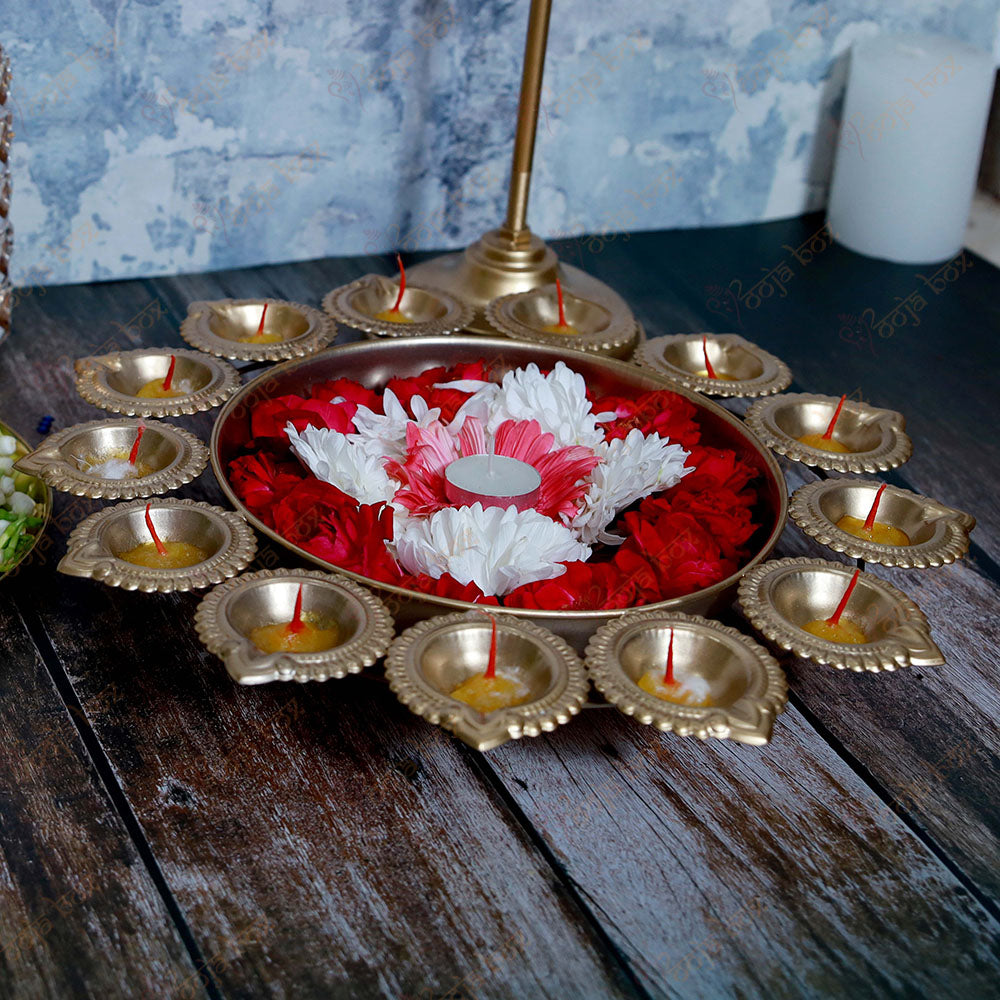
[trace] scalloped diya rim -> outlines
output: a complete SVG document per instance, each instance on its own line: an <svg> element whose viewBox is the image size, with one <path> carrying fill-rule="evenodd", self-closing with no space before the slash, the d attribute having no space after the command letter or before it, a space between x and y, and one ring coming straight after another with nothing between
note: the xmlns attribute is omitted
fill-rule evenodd
<svg viewBox="0 0 1000 1000"><path fill-rule="evenodd" d="M618 710L642 723L682 737L729 739L749 745L764 746L771 740L775 718L784 711L788 698L787 680L776 660L754 640L735 629L696 615L637 610L601 627L590 640L584 656L588 674L600 692ZM711 678L701 671L694 672L709 681L721 682L725 672L731 677L741 671L745 685L728 703L701 707L670 703L640 688L623 663L623 651L651 632L658 637L673 627L675 636L674 667L683 671L686 654L693 665L704 664L704 646L723 646L734 666L724 672L717 658L709 658ZM666 655L649 657L649 662L662 671ZM693 652L687 648L689 637L693 637Z"/></svg>
<svg viewBox="0 0 1000 1000"><path fill-rule="evenodd" d="M763 537L746 565L722 581L694 593L643 606L641 610L678 610L709 614L730 604L740 576L769 556L780 537L788 516L786 483L774 456L739 420L715 402L664 377L615 359L574 351L570 367L601 383L601 392L668 389L691 401L709 420L709 443L743 450L762 475L760 509ZM303 377L300 370L333 366L338 375L366 382L365 372L387 373L412 374L433 366L493 356L506 369L566 359L564 353L542 345L477 335L408 340L400 339L355 342L330 348L314 357L287 362L270 369L266 383L270 392L260 394L261 399L288 393L331 377L329 370ZM231 488L225 470L229 460L222 450L236 447L225 439L260 399L255 399L255 384L250 382L227 402L215 421L210 446L211 466L226 498L256 530L299 557L330 572L346 576L382 595L397 621L407 624L425 617L455 611L481 610L482 605L428 594L371 579L333 565L286 540L249 511ZM539 622L565 638L581 652L596 627L635 609L555 611L490 605L491 613ZM380 385L383 381L369 376L367 382Z"/></svg>
<svg viewBox="0 0 1000 1000"><path fill-rule="evenodd" d="M474 634L480 646L488 646L491 626L482 610L456 613L425 620L405 630L390 645L386 660L386 675L392 691L407 709L434 725L439 725L479 752L490 750L511 740L540 735L568 722L579 712L590 689L583 664L566 641L535 623L496 617L498 661L502 660L504 646L536 650L528 666L518 663L524 673L537 681L536 696L519 705L483 713L449 696L459 683L484 671L485 654L464 666L447 653L461 654L462 650L448 650L429 658L434 643L447 642L450 635ZM435 686L428 675L434 673L434 664L425 665L428 659L447 662L444 672L451 678L445 687Z"/></svg>
<svg viewBox="0 0 1000 1000"><path fill-rule="evenodd" d="M51 517L53 501L53 491L44 480L37 476L30 476L42 493L42 524L33 535L34 540L29 548L24 551L13 565L0 572L0 581L20 566L30 556L47 528ZM9 424L0 418L0 433L13 437L25 454L31 454L32 448L26 439Z"/></svg>
<svg viewBox="0 0 1000 1000"><path fill-rule="evenodd" d="M75 527L69 536L66 553L57 566L57 571L72 576L92 579L121 589L165 593L207 588L236 575L252 561L257 551L257 541L252 529L238 513L205 503L188 499L168 498L147 499L142 498L107 507L88 516ZM157 528L164 541L211 540L213 526L219 544L207 560L190 566L174 569L147 568L122 560L116 555L108 537L114 530L116 521L134 521L136 513L143 518L147 503L153 511L180 512L181 520L203 529L206 521L209 529L186 533L178 538L169 529ZM149 540L135 532L129 541Z"/></svg>
<svg viewBox="0 0 1000 1000"><path fill-rule="evenodd" d="M110 412L139 417L159 417L189 415L209 410L223 403L241 387L240 372L221 358L196 350L161 348L142 348L84 357L74 361L76 391L86 402ZM146 358L158 360L175 356L180 363L174 377L180 381L184 379L183 371L190 366L208 371L208 380L196 389L181 395L162 399L141 397L113 386L111 382L124 368L141 367ZM144 381L165 377L169 361L166 366L159 364L145 367L163 368L162 372L143 374Z"/></svg>
<svg viewBox="0 0 1000 1000"><path fill-rule="evenodd" d="M867 562L898 568L929 568L949 564L966 554L970 544L969 534L977 522L972 515L911 491L873 480L833 479L813 482L800 487L791 495L789 509L790 517L803 532L835 551ZM864 519L881 485L886 485L877 515L878 521L904 530L911 538L916 537L912 526L927 525L931 530L929 537L906 546L886 545L859 538L841 529L825 511L824 505L839 494L857 493L859 502L851 511L848 503L842 502L843 513ZM902 518L893 515L901 507L912 516Z"/></svg>
<svg viewBox="0 0 1000 1000"><path fill-rule="evenodd" d="M179 488L200 476L209 463L209 448L191 433L177 426L145 418L113 417L100 419L70 426L50 435L38 447L15 463L19 470L35 476L57 491L94 499L121 500L159 496ZM144 476L127 479L112 479L90 475L65 457L63 450L78 439L120 429L127 430L133 440L141 426L145 429L139 455L158 439L174 449L173 457L162 467Z"/></svg>
<svg viewBox="0 0 1000 1000"><path fill-rule="evenodd" d="M806 606L806 614L821 620L831 614L854 574L855 568L842 563L806 557L790 557L761 564L746 574L739 584L739 603L754 628L779 647L819 664L856 672L892 672L903 666L942 666L946 660L932 638L929 623L915 602L893 585L869 573L861 572L851 601L855 603L866 595L864 621L858 621L858 610L844 616L864 627L867 635L887 621L883 635L865 644L844 644L825 640L804 631L778 606L777 592L782 586L793 591L794 606ZM821 611L807 588L818 587L820 578L833 576L838 584L823 596ZM795 589L800 584L806 586L805 600ZM789 594L781 595L781 602L789 602ZM795 576L812 578L795 581Z"/></svg>
<svg viewBox="0 0 1000 1000"><path fill-rule="evenodd" d="M792 381L791 371L785 362L757 345L734 333L715 333L706 331L692 334L667 335L650 339L636 347L633 357L633 362L701 393L722 398L754 397L773 395L784 391ZM702 376L667 360L664 349L694 341L700 351L703 335L722 349L723 362L713 361L713 369L731 376L736 368L755 362L760 368L759 374L729 381ZM733 356L744 364L732 365ZM751 362L744 362L740 355L745 355Z"/></svg>
<svg viewBox="0 0 1000 1000"><path fill-rule="evenodd" d="M374 664L385 653L394 634L392 618L381 600L370 591L352 581L315 570L288 569L278 568L247 573L231 578L216 586L202 599L195 613L195 626L200 640L209 651L223 661L230 676L241 685L257 685L276 681L319 682L346 677ZM266 653L260 650L232 620L240 602L254 596L254 592L285 585L303 585L304 598L308 599L310 588L319 591L321 606L326 598L325 615L341 629L345 618L355 628L349 637L327 650L309 653L295 652ZM270 620L261 619L258 624L273 624Z"/></svg>

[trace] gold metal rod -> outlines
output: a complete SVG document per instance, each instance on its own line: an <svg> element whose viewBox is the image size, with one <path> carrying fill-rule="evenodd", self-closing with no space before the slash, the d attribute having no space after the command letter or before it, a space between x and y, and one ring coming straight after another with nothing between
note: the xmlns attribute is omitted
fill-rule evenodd
<svg viewBox="0 0 1000 1000"><path fill-rule="evenodd" d="M525 231L529 190L536 133L551 7L551 0L532 0L527 32L514 148L505 229L512 242L517 242L520 234Z"/></svg>

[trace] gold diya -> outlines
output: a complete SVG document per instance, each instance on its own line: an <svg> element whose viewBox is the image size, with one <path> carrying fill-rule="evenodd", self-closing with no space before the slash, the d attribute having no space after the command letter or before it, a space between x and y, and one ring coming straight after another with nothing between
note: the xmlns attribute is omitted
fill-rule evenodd
<svg viewBox="0 0 1000 1000"><path fill-rule="evenodd" d="M32 450L23 437L4 422L0 420L0 435L14 439L16 445L12 455L0 456L0 474L13 477L15 489L35 501L35 508L28 516L41 518L42 523L27 534L30 540L26 547L11 555L11 550L4 545L5 555L0 552L0 580L10 573L27 558L43 536L51 515L52 505L52 492L42 479L25 474L15 475L12 466L8 466L7 461L12 458L15 463ZM0 539L9 526L9 522L0 519ZM51 540L47 539L45 545L51 545Z"/></svg>
<svg viewBox="0 0 1000 1000"><path fill-rule="evenodd" d="M393 621L384 604L371 592L349 580L316 571L279 569L249 573L229 580L213 589L200 603L195 616L196 629L203 644L224 662L231 677L240 684L261 684L279 680L313 681L340 679L375 663L384 654L393 634ZM292 632L296 620L301 630L312 629L313 643L281 642L303 632ZM309 651L261 648L256 642L268 647L299 645L326 646ZM281 629L293 635L282 636Z"/></svg>
<svg viewBox="0 0 1000 1000"><path fill-rule="evenodd" d="M208 449L193 434L172 425L138 419L121 418L99 420L72 426L53 434L35 450L17 461L16 468L41 478L54 489L80 496L104 499L127 499L157 495L176 489L197 477L206 467L209 457Z"/></svg>
<svg viewBox="0 0 1000 1000"><path fill-rule="evenodd" d="M953 562L969 551L969 533L976 523L971 515L910 491L871 480L830 479L810 483L797 489L790 499L790 517L804 532L835 551L857 559L892 567L919 568L939 566ZM858 536L855 531L862 531L876 501L874 524L887 526L904 534L906 541L901 544L891 544Z"/></svg>
<svg viewBox="0 0 1000 1000"><path fill-rule="evenodd" d="M633 360L636 364L670 378L689 388L709 395L721 397L746 397L765 396L781 392L790 384L792 376L788 366L780 359L740 336L732 333L697 333L656 337L636 347Z"/></svg>
<svg viewBox="0 0 1000 1000"><path fill-rule="evenodd" d="M729 739L752 745L764 745L770 740L775 717L783 711L787 700L787 680L774 658L761 646L733 628L694 615L637 610L600 627L590 641L584 654L588 672L597 689L624 714L633 716L640 722L684 737ZM668 687L658 680L666 670L671 674ZM661 689L662 697L649 689Z"/></svg>
<svg viewBox="0 0 1000 1000"><path fill-rule="evenodd" d="M581 708L589 687L581 661L563 639L530 622L473 611L446 615L426 620L404 631L390 646L386 661L386 675L399 700L417 715L446 729L473 748L483 751L525 736L537 736L569 721ZM517 690L511 705L484 712L452 695L487 673L493 659L497 676Z"/></svg>
<svg viewBox="0 0 1000 1000"><path fill-rule="evenodd" d="M932 639L927 619L912 600L888 582L840 563L801 557L766 562L750 570L739 583L739 602L753 626L780 647L816 662L854 671L891 671L904 666L941 666L946 660ZM803 626L827 623L840 614L865 641L833 642L805 630Z"/></svg>
<svg viewBox="0 0 1000 1000"><path fill-rule="evenodd" d="M241 385L238 371L224 361L197 351L150 348L82 358L75 362L77 392L86 401L103 409L132 416L166 416L197 413L223 404ZM153 392L165 393L163 398L149 394L151 385Z"/></svg>
<svg viewBox="0 0 1000 1000"><path fill-rule="evenodd" d="M511 339L531 341L561 348L587 351L623 359L630 357L638 341L638 326L630 313L619 311L615 313L601 304L562 290L560 284L548 284L528 291L505 295L489 301L485 311L486 321Z"/></svg>
<svg viewBox="0 0 1000 1000"><path fill-rule="evenodd" d="M473 307L456 296L433 288L406 286L400 299L400 283L381 275L369 274L329 292L323 299L323 308L332 317L345 325L379 337L404 338L449 335L461 330L471 321L474 314ZM397 303L401 319L394 321L386 317Z"/></svg>
<svg viewBox="0 0 1000 1000"><path fill-rule="evenodd" d="M866 403L816 394L798 393L755 401L746 413L745 421L749 429L769 447L793 460L826 470L853 473L885 471L903 464L912 454L912 442L904 432L905 418L896 411L874 407ZM804 437L817 442L826 437L835 421L835 427L830 439L843 450L837 452L825 450L800 441Z"/></svg>
<svg viewBox="0 0 1000 1000"><path fill-rule="evenodd" d="M180 328L181 335L192 347L218 357L251 361L272 361L303 357L315 353L328 345L336 337L336 326L322 311L306 305L280 300L259 298L234 300L198 301L189 304L187 316Z"/></svg>
<svg viewBox="0 0 1000 1000"><path fill-rule="evenodd" d="M57 567L58 571L68 575L94 579L111 586L147 592L187 591L211 586L237 574L253 560L258 545L253 531L238 514L212 505L187 499L168 498L149 501L141 499L106 508L85 518L70 534L66 554ZM165 545L183 546L185 555L204 557L175 568L143 565L132 561L142 549L151 545L151 535Z"/></svg>

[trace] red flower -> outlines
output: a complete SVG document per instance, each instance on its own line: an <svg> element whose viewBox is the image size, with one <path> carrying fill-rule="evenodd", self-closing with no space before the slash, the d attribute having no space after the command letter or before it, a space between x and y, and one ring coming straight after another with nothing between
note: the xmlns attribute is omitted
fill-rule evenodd
<svg viewBox="0 0 1000 1000"><path fill-rule="evenodd" d="M687 474L678 486L687 492L717 491L727 489L738 494L757 474L754 468L739 457L733 451L697 445L689 449L690 455L685 466L693 468L693 472Z"/></svg>
<svg viewBox="0 0 1000 1000"><path fill-rule="evenodd" d="M700 438L700 429L694 418L696 413L695 405L678 394L668 390L658 390L642 394L634 398L609 396L597 399L593 404L594 413L615 412L616 419L602 424L606 439L624 438L631 430L638 429L645 435L657 434L687 448L696 444Z"/></svg>
<svg viewBox="0 0 1000 1000"><path fill-rule="evenodd" d="M305 480L305 474L298 463L277 462L264 453L257 455L246 455L233 460L229 467L229 479L234 490L250 511L273 527L272 506Z"/></svg>
<svg viewBox="0 0 1000 1000"><path fill-rule="evenodd" d="M631 580L623 575L617 567L610 563L592 563L577 561L565 564L567 572L556 578L523 585L504 596L504 604L509 607L554 610L593 610L628 607L632 602L634 586Z"/></svg>
<svg viewBox="0 0 1000 1000"><path fill-rule="evenodd" d="M756 499L755 493L749 489L738 494L729 489L707 490L692 494L686 490L680 489L667 495L649 497L640 504L639 512L642 517L651 521L670 513L682 513L691 516L715 539L723 556L731 560L745 555L744 545L750 539L757 527L752 518L751 508Z"/></svg>
<svg viewBox="0 0 1000 1000"><path fill-rule="evenodd" d="M290 420L300 433L307 425L335 430L344 433L350 433L355 430L352 420L357 408L354 402L332 403L318 399L307 399L293 395L286 395L262 402L255 407L251 416L251 432L255 438L280 438L286 441L285 427Z"/></svg>
<svg viewBox="0 0 1000 1000"><path fill-rule="evenodd" d="M488 381L488 374L485 362L481 361L460 364L447 368L442 366L426 370L418 375L406 378L396 377L389 380L385 387L394 393L403 407L413 416L410 401L414 395L420 395L431 407L442 404L438 402L430 403L432 392L441 392L441 390L432 390L435 384L464 380ZM456 397L448 396L445 401L450 405L454 404ZM445 423L448 419L442 409L442 418ZM462 403L468 397L463 394Z"/></svg>
<svg viewBox="0 0 1000 1000"><path fill-rule="evenodd" d="M448 573L444 573L440 578L435 579L425 574L415 575L404 575L400 581L400 585L426 594L488 605L495 605L499 603L495 596L487 596L478 587L471 583L462 585Z"/></svg>
<svg viewBox="0 0 1000 1000"><path fill-rule="evenodd" d="M310 389L311 398L329 402L341 396L348 402L358 405L363 405L377 414L383 414L382 395L350 379L343 378L314 384Z"/></svg>

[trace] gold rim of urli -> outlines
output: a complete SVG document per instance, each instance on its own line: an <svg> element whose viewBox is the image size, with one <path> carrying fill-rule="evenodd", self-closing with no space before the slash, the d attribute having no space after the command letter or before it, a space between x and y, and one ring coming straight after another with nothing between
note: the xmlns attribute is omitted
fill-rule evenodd
<svg viewBox="0 0 1000 1000"><path fill-rule="evenodd" d="M244 574L220 584L201 600L195 615L196 630L203 644L224 662L231 677L239 683L252 684L292 680L301 682L340 679L374 664L385 652L393 635L393 620L384 603L369 590L345 578L314 570L286 569L277 568ZM294 652L264 653L234 625L229 613L233 603L250 590L263 587L275 581L321 588L337 595L363 614L363 624L347 640L329 649L318 652Z"/></svg>
<svg viewBox="0 0 1000 1000"><path fill-rule="evenodd" d="M381 289L398 288L392 280L381 275L369 274L330 291L321 302L326 313L342 324L375 336L391 338L406 338L451 335L464 329L473 319L476 311L471 304L450 293L436 288L407 285L400 311L406 312L408 297L415 293L436 300L443 311L437 316L426 320L402 323L381 320L355 306L356 297Z"/></svg>
<svg viewBox="0 0 1000 1000"><path fill-rule="evenodd" d="M804 557L793 557L763 563L746 574L739 583L738 600L751 624L769 640L801 657L842 670L880 672L908 666L940 666L946 661L932 638L927 619L913 601L890 583L870 573L862 572L851 600L865 608L866 625L870 629L883 624L885 634L874 641L862 644L837 643L820 638L800 628L776 607L779 587L786 586L790 595L782 600L792 600L801 613L810 614L809 577L832 574L838 578L834 593L846 591L856 569L842 563ZM837 601L831 597L815 613L816 618L830 617ZM843 615L852 619L850 603Z"/></svg>
<svg viewBox="0 0 1000 1000"><path fill-rule="evenodd" d="M873 480L846 480L837 478L809 483L796 490L790 498L789 513L793 521L808 535L835 551L853 558L890 567L909 568L928 568L952 563L967 552L970 544L969 533L976 523L971 515L910 491ZM933 533L921 542L901 546L882 544L859 538L838 527L822 509L825 498L852 491L865 493L865 504L870 505L882 484L887 486L882 499L902 498L921 511L926 521L933 525ZM899 528L884 516L877 516L877 520Z"/></svg>
<svg viewBox="0 0 1000 1000"><path fill-rule="evenodd" d="M35 450L17 461L16 468L40 478L55 490L97 499L120 500L161 495L187 484L203 472L209 461L208 448L191 433L173 425L151 420L121 417L96 420L71 426L51 435ZM174 457L162 468L143 476L129 479L114 479L90 475L63 454L63 446L79 438L96 437L104 430L127 429L129 441L134 439L140 428L144 428L144 443L146 447L159 436L174 448ZM141 444L137 460L144 452Z"/></svg>
<svg viewBox="0 0 1000 1000"><path fill-rule="evenodd" d="M191 302L188 307L188 315L181 324L180 333L183 339L196 349L215 356L232 360L255 361L279 361L308 356L321 350L335 339L337 331L334 322L319 309L299 303L270 298L249 298ZM293 338L272 343L245 343L218 335L210 328L214 312L229 308L245 306L263 307L265 303L270 307L286 308L299 313L307 323L307 329Z"/></svg>
<svg viewBox="0 0 1000 1000"><path fill-rule="evenodd" d="M620 711L647 725L682 736L728 739L752 745L765 745L770 739L775 717L783 711L787 700L787 681L777 661L761 646L735 629L696 615L636 610L599 628L586 646L585 661L588 673L599 691ZM674 628L694 633L725 646L744 668L749 678L746 688L732 704L695 707L667 702L644 690L626 673L621 660L621 650L625 643L652 628Z"/></svg>
<svg viewBox="0 0 1000 1000"><path fill-rule="evenodd" d="M106 508L85 518L70 534L65 555L57 567L58 571L69 575L93 579L110 586L146 592L172 592L206 588L236 575L253 560L257 549L256 536L240 515L213 505L188 499L158 498L151 501L140 499ZM192 566L174 569L144 567L118 558L107 538L118 520L130 519L133 512L144 512L149 503L151 516L167 511L169 517L173 511L218 535L220 542L217 550L207 559ZM172 537L172 532L161 525L157 529L164 542L187 539Z"/></svg>
<svg viewBox="0 0 1000 1000"><path fill-rule="evenodd" d="M552 671L551 684L542 696L518 705L483 715L435 687L424 676L420 659L430 643L449 633L472 629L490 631L489 615L482 612L460 612L431 618L406 630L391 643L386 659L386 677L397 698L413 713L448 730L464 742L480 751L487 750L513 739L539 735L569 721L580 709L587 695L588 683L583 664L567 642L547 629L528 621L496 616L497 635L500 640L505 636L519 637L538 648Z"/></svg>
<svg viewBox="0 0 1000 1000"><path fill-rule="evenodd" d="M77 393L86 401L105 410L130 416L164 417L191 414L211 409L224 403L241 385L239 372L224 360L200 351L163 348L145 348L137 350L80 358L75 363ZM124 368L148 358L168 358L173 356L206 368L210 379L200 388L178 396L162 399L141 397L121 391L110 384L110 379Z"/></svg>
<svg viewBox="0 0 1000 1000"><path fill-rule="evenodd" d="M781 428L777 419L784 414L794 417L795 407L824 406L824 414L832 417L841 399L817 394L799 393L780 395L755 401L748 410L744 419L749 429L766 445L779 454L812 467L847 473L874 473L895 468L907 461L912 452L912 442L904 431L905 419L901 413L848 399L844 401L842 416L850 414L880 434L877 446L845 453L826 452L804 444Z"/></svg>
<svg viewBox="0 0 1000 1000"><path fill-rule="evenodd" d="M651 339L637 346L633 358L634 363L678 382L686 387L708 395L719 397L756 397L777 394L786 389L793 379L790 370L779 358L740 336L732 333L696 333L664 336ZM733 348L750 354L761 364L762 372L751 378L727 380L702 376L670 362L665 356L665 349L674 344L689 341L697 341L699 345L704 335L723 349Z"/></svg>

